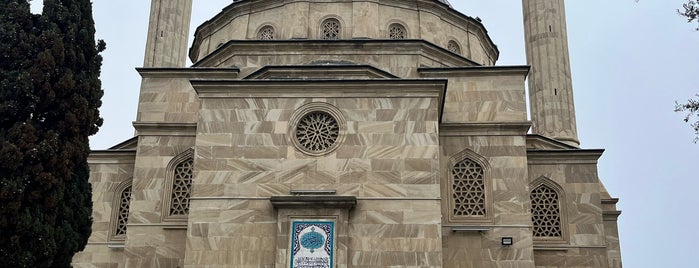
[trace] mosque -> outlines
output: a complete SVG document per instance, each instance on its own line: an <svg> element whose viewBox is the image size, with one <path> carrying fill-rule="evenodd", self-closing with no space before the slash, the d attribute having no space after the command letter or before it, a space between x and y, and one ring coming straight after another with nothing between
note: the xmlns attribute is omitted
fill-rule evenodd
<svg viewBox="0 0 699 268"><path fill-rule="evenodd" d="M75 267L284 267L295 268L392 267L577 267L622 267L617 222L620 211L598 177L597 163L604 150L579 148L567 40L564 0L522 0L527 62L517 66L497 66L499 52L479 18L459 13L445 0L236 0L195 30L193 45L187 49L192 0L152 0L143 68L136 68L142 77L134 137L106 150L93 151L89 159L93 197L93 228L87 247L73 258ZM186 68L187 55L194 64Z"/></svg>

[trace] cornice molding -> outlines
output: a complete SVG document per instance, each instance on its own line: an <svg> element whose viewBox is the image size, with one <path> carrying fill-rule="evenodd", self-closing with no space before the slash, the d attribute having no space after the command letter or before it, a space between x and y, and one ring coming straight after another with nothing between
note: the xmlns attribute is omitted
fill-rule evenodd
<svg viewBox="0 0 699 268"><path fill-rule="evenodd" d="M133 125L137 132L137 135L144 136L195 136L197 128L197 123L170 123L148 122L142 122L134 121Z"/></svg>
<svg viewBox="0 0 699 268"><path fill-rule="evenodd" d="M531 68L525 65L521 65L519 66L474 66L452 67L421 67L417 69L419 73L425 77L441 77L447 75L452 76L455 74L462 76L477 76L492 75L490 76L511 75L522 76L523 80L527 77Z"/></svg>
<svg viewBox="0 0 699 268"><path fill-rule="evenodd" d="M136 152L135 148L130 150L95 150L91 151L89 155L87 160L89 164L131 164L135 163Z"/></svg>
<svg viewBox="0 0 699 268"><path fill-rule="evenodd" d="M331 40L303 39L293 39L289 40L233 40L229 41L200 60L196 62L193 66L198 68L218 66L230 58L239 55L296 55L300 54L315 55L326 55L332 50L332 54L339 55L349 54L354 55L361 51L362 54L374 54L378 56L407 55L405 54L420 55L453 66L480 66L480 64L460 55L455 54L448 50L428 41L420 39L403 39L399 40L377 39L353 39ZM387 47L393 48L387 52Z"/></svg>
<svg viewBox="0 0 699 268"><path fill-rule="evenodd" d="M238 68L209 68L203 67L181 68L142 68L136 68L136 69L142 78L177 78L200 79L237 79L240 71Z"/></svg>
<svg viewBox="0 0 699 268"><path fill-rule="evenodd" d="M439 125L439 133L440 137L451 137L474 136L516 136L525 135L531 126L531 122L525 121L527 122L498 122L476 123L443 123Z"/></svg>
<svg viewBox="0 0 699 268"><path fill-rule="evenodd" d="M527 149L527 159L529 165L538 165L561 164L597 164L605 149L581 149L559 150L549 150Z"/></svg>

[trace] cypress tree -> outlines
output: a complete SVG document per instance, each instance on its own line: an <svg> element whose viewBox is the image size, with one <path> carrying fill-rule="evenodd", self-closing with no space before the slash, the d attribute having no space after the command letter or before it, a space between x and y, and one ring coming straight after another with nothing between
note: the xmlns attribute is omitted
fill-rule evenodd
<svg viewBox="0 0 699 268"><path fill-rule="evenodd" d="M102 122L98 110L102 94L99 72L102 60L99 54L104 48L104 42L95 42L91 2L87 0L45 0L42 15L31 15L27 0L4 0L0 7L0 55L3 55L0 78L0 184L0 258L4 267L69 267L73 254L83 249L91 232L91 188L88 182L89 170L87 164L89 149L88 137L97 131Z"/></svg>

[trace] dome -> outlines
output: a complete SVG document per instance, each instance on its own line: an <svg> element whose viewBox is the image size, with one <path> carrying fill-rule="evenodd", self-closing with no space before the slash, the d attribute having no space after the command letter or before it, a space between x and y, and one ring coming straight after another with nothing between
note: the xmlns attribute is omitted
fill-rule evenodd
<svg viewBox="0 0 699 268"><path fill-rule="evenodd" d="M403 39L408 40L420 40L482 65L494 65L499 55L499 51L488 35L486 29L479 20L461 13L454 9L448 0L414 0L406 1L384 0L344 0L340 1L318 0L288 0L284 1L266 0L236 0L217 15L197 28L193 45L190 49L190 58L194 63L206 57L230 41L263 41L324 40L348 41L357 40L375 40L394 41Z"/></svg>

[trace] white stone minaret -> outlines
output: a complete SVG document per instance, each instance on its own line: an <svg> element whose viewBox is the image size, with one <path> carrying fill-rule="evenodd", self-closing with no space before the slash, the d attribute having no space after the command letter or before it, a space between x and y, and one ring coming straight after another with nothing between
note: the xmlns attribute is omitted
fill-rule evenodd
<svg viewBox="0 0 699 268"><path fill-rule="evenodd" d="M577 147L580 143L577 136L576 120L570 66L564 0L523 0L523 8L527 61L532 67L529 77L529 93L531 109L531 117L533 125L533 133L543 135Z"/></svg>
<svg viewBox="0 0 699 268"><path fill-rule="evenodd" d="M187 48L192 6L192 0L152 0L151 5L150 16L144 61L144 67L184 67L186 63Z"/></svg>

